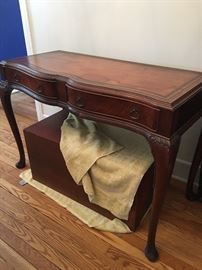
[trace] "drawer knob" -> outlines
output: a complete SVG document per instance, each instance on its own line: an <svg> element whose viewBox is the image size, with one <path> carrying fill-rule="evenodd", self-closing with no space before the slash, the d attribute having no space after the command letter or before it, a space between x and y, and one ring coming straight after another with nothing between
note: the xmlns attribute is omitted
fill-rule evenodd
<svg viewBox="0 0 202 270"><path fill-rule="evenodd" d="M77 97L76 100L76 105L80 108L86 107L85 106L84 101L81 97Z"/></svg>
<svg viewBox="0 0 202 270"><path fill-rule="evenodd" d="M135 106L130 112L130 117L136 120L139 119L140 115L139 111Z"/></svg>

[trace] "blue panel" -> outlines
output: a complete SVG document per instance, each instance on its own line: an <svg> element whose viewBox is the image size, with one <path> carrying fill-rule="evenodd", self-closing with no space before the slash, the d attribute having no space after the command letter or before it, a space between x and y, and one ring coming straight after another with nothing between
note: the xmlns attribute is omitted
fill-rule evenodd
<svg viewBox="0 0 202 270"><path fill-rule="evenodd" d="M21 56L23 56L27 55L26 47L25 42L23 30L21 17L19 4L18 0L0 0L0 60L4 60Z"/></svg>

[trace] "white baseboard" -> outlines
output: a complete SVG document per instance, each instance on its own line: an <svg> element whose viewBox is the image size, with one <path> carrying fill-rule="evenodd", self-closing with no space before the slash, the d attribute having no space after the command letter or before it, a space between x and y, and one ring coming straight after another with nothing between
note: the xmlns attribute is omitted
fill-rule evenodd
<svg viewBox="0 0 202 270"><path fill-rule="evenodd" d="M178 179L184 182L187 182L191 166L191 162L187 161L177 158L176 161L172 177L176 179ZM199 179L199 172L200 170L199 167L196 175L196 179Z"/></svg>

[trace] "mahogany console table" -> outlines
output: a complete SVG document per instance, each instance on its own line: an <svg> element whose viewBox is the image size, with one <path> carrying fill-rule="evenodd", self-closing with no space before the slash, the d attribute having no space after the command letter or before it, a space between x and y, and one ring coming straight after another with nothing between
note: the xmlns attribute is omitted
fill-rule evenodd
<svg viewBox="0 0 202 270"><path fill-rule="evenodd" d="M151 147L155 163L155 182L147 244L144 253L151 262L157 260L158 254L155 244L155 238L159 216L175 161L181 136L202 114L202 73L122 61L60 51L55 51L16 59L0 63L0 70L2 79L0 85L0 95L3 106L18 146L20 159L16 166L22 169L25 165L25 157L22 143L12 108L10 96L13 89L17 89L27 94L37 100L46 104L59 106L81 117L111 124L130 129L146 137Z"/></svg>

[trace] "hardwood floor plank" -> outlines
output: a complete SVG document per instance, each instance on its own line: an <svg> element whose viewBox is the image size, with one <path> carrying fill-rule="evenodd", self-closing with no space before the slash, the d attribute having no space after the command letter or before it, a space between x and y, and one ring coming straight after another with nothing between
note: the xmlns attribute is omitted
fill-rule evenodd
<svg viewBox="0 0 202 270"><path fill-rule="evenodd" d="M3 267L7 267L4 269L23 270L36 270L36 268L27 261L16 252L13 249L0 239L0 261L4 263Z"/></svg>
<svg viewBox="0 0 202 270"><path fill-rule="evenodd" d="M1 257L0 259L0 269L3 270L13 270L11 266L7 265L7 263L5 261L1 260Z"/></svg>
<svg viewBox="0 0 202 270"><path fill-rule="evenodd" d="M12 176L12 175L16 177L16 171L14 167L5 163L4 161L0 161L1 164L0 169L0 177L1 177L6 174L8 174Z"/></svg>
<svg viewBox="0 0 202 270"><path fill-rule="evenodd" d="M67 215L67 211L58 205L53 201L39 192L35 189L28 185L21 187L14 181L10 181L10 177L6 176L6 180L0 179L0 186L12 193L14 195L28 204L59 223L65 227L69 227L69 223L76 225L77 227L81 226L85 226L88 231L89 228L73 216L71 214ZM123 252L127 253L129 252L132 257L136 253L136 260L139 254L140 259L143 253L144 247L146 243L146 235L144 232L144 239L139 238L142 242L142 246L138 246L137 236L142 233L137 232L133 234L119 235L98 232L90 229L90 233L96 233L98 238L100 237L111 245L116 247L117 252ZM176 269L175 266L180 264L182 267L182 269L195 269L191 265L184 262L174 256L172 256L173 252L170 254L161 249L160 248L160 253L163 258L169 258L167 263L167 267L169 266L174 269ZM136 239L130 243L132 243L132 245L129 245L118 238L126 236L129 243L129 239ZM162 268L166 268L165 263L160 262ZM155 269L159 269L156 264ZM47 205L49 206L47 210Z"/></svg>
<svg viewBox="0 0 202 270"><path fill-rule="evenodd" d="M163 207L159 225L158 227L157 242L162 260L166 262L172 262L173 267L176 269L192 269L191 266L195 269L202 269L202 252L199 251L202 250L202 225L201 223L202 219L201 204L198 202L193 203L186 200L182 192L178 191L177 194L175 188L175 183L173 183L172 188L169 192L164 206ZM146 235L148 220L148 216L141 225L137 232L136 236L146 242ZM137 238L134 239L127 235L120 235L121 238L135 246ZM173 197L177 198L177 210ZM177 259L172 261L172 257ZM170 259L170 255L172 256Z"/></svg>
<svg viewBox="0 0 202 270"><path fill-rule="evenodd" d="M81 234L84 229L88 230L91 234L97 232L97 240L94 242L99 241L100 236L102 233L98 231L89 228L63 208L58 205L52 200L43 194L42 194L35 189L28 185L21 187L14 181L12 183L7 175L7 181L0 178L0 186L7 190L20 199L27 203L31 206L38 210L45 215L46 215L66 228L67 232L70 230L70 223L74 230L75 234L78 230ZM142 256L144 248L143 246L142 251L136 248L131 246L125 245L123 243L116 244L119 238L115 234L111 234L114 240L109 243L111 246L115 246L117 250L117 254L121 254L120 259L121 261L121 257L127 257L128 248L133 251L128 254L137 260L146 265L150 265L147 259ZM170 269L169 266L164 265L161 261L155 264L155 269ZM107 257L111 258L111 252L107 252ZM108 242L108 238L103 237L102 239ZM154 264L150 263L152 269ZM129 235L132 237L132 234ZM125 246L127 247L125 250Z"/></svg>
<svg viewBox="0 0 202 270"><path fill-rule="evenodd" d="M181 247L179 251L180 252L175 253L177 252L172 250L168 250L162 246L161 248L157 242L157 245L160 257L162 262L166 265L168 265L174 269L181 270L192 270L201 269L200 265L201 265L200 259L199 261L197 257L197 262L191 261L192 262L186 260L188 259L184 257L181 255ZM119 239L121 238L124 242L120 241L116 244L121 245L122 245L122 243L129 245L130 250L132 251L132 247L135 246L139 248L140 249L144 249L146 243L146 239L145 234L143 238L139 232L135 234L131 238L130 235L125 234L123 235L119 235ZM190 257L190 250L188 250L187 253L188 257ZM167 245L167 241L165 239L165 244L163 245ZM196 267L194 266L196 263Z"/></svg>
<svg viewBox="0 0 202 270"><path fill-rule="evenodd" d="M70 230L74 233L80 232L81 234L85 230L87 230L86 235L91 241L95 238L95 245L99 240L100 236L102 233L98 231L89 228L75 217L69 213L65 209L61 207L52 200L43 194L42 194L32 187L28 185L21 187L15 182L9 180L9 176L6 176L7 181L3 179L0 179L0 186L7 190L14 195L39 211L53 220L60 224L68 230ZM140 262L145 264L145 267L149 265L153 268L153 263L149 263L146 258L142 257L144 249L140 250L136 248L130 246L130 250L134 250L129 254ZM117 241L112 241L108 244L113 247L114 243L117 250L117 253L122 254L120 257L127 257L128 245L126 251L123 244L119 245L116 244ZM171 269L165 265L161 262L155 263L155 269ZM110 234L113 235L113 239L118 238L115 234ZM107 249L107 258L111 256ZM108 238L103 238L103 240L108 242ZM94 234L97 238L93 237L92 234Z"/></svg>
<svg viewBox="0 0 202 270"><path fill-rule="evenodd" d="M113 260L109 258L107 252L109 248L108 244L93 235L90 235L89 231L85 230L83 226L79 228L80 231L72 225L69 224L68 228L65 228L52 220L42 215L42 214L16 198L5 190L0 189L0 209L6 209L6 214L10 216L22 224L28 229L32 229L33 233L45 242L49 244L49 245L54 242L54 248L65 256L70 257L77 266L82 268L82 266L87 265L89 269L113 269L115 264L117 269L123 269L123 265L121 261ZM148 265L146 258L144 264L135 260L135 255L130 260L130 264L124 269L153 269ZM16 209L15 213L11 212L15 204ZM120 252L120 258L124 253L125 252ZM99 240L99 246L96 245Z"/></svg>
<svg viewBox="0 0 202 270"><path fill-rule="evenodd" d="M78 270L79 268L72 264L70 260L68 260L64 257L57 253L54 249L32 233L31 230L26 229L23 225L19 223L4 212L0 210L0 235L3 240L9 245L13 247L19 254L24 257L38 269L49 269L56 270L60 269L65 270Z"/></svg>
<svg viewBox="0 0 202 270"><path fill-rule="evenodd" d="M0 141L0 147L1 151L0 160L1 161L11 166L16 163L16 161L18 157L18 153L15 147L13 147L10 145L5 144L5 143Z"/></svg>

